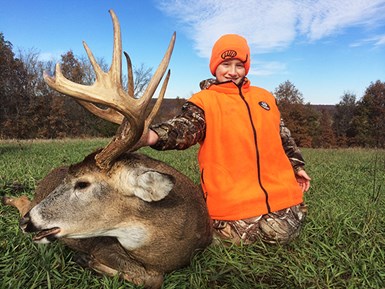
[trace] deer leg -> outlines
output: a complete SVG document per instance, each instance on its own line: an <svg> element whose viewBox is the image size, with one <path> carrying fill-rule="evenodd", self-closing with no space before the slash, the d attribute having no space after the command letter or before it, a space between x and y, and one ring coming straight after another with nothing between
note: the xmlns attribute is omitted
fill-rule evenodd
<svg viewBox="0 0 385 289"><path fill-rule="evenodd" d="M95 260L93 256L83 253L77 252L74 256L74 261L79 265L82 267L86 268L90 268L97 272L98 273L112 277L120 273L118 271L99 262Z"/></svg>
<svg viewBox="0 0 385 289"><path fill-rule="evenodd" d="M29 211L31 206L31 202L29 198L27 196L23 195L21 196L16 198L6 197L8 196L3 196L2 201L3 204L6 205L14 207L18 210L21 216L23 216Z"/></svg>
<svg viewBox="0 0 385 289"><path fill-rule="evenodd" d="M128 265L127 260L118 260L113 258L117 255L109 255L109 259L110 257L114 263L119 262L125 262L125 270L130 270L128 271L120 271L109 266L101 262L93 256L85 253L77 253L74 257L75 262L81 266L85 268L89 268L100 274L112 277L117 276L127 281L135 284L140 286L143 285L147 288L156 289L161 288L163 281L163 276L157 272L151 272L144 270L146 269L131 259ZM103 262L108 261L109 260L103 260ZM123 268L119 268L122 270Z"/></svg>
<svg viewBox="0 0 385 289"><path fill-rule="evenodd" d="M63 243L78 252L73 259L81 266L92 269L97 273L109 276L115 276L117 275L123 279L137 285L143 285L147 288L151 288L156 289L161 288L163 281L163 274L156 271L147 269L141 264L132 258L116 239L111 237L95 237L97 238L77 239L70 239L66 238L62 239Z"/></svg>

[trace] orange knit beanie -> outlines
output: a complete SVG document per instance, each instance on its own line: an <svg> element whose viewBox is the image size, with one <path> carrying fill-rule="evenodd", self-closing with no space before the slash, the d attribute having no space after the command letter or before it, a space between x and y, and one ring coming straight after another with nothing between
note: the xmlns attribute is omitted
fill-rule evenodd
<svg viewBox="0 0 385 289"><path fill-rule="evenodd" d="M210 69L211 73L215 76L215 72L217 68L220 63L227 59L238 59L244 62L245 69L247 74L249 70L250 66L250 51L249 47L245 38L236 34L226 34L219 38L213 46L212 51L210 62Z"/></svg>

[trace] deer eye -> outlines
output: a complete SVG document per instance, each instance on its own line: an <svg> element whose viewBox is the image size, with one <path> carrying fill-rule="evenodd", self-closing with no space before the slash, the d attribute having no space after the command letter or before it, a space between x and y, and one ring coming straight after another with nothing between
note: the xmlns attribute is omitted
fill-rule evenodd
<svg viewBox="0 0 385 289"><path fill-rule="evenodd" d="M83 181L78 181L77 183L76 181L75 188L76 189L77 189L81 190L87 188L90 184L89 182Z"/></svg>

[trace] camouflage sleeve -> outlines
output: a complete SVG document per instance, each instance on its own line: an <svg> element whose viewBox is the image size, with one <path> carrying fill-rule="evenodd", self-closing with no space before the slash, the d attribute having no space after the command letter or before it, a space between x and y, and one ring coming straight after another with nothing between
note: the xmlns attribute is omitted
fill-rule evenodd
<svg viewBox="0 0 385 289"><path fill-rule="evenodd" d="M190 102L187 102L183 105L181 114L165 122L151 126L151 129L157 133L159 137L159 139L157 143L151 147L157 150L169 150L174 149L183 150L204 140L206 127L204 111L194 104Z"/></svg>
<svg viewBox="0 0 385 289"><path fill-rule="evenodd" d="M290 130L286 127L283 120L281 118L280 127L280 132L282 143L283 146L286 154L289 159L292 166L295 172L297 172L300 170L304 168L305 162L301 153L293 138L292 138Z"/></svg>

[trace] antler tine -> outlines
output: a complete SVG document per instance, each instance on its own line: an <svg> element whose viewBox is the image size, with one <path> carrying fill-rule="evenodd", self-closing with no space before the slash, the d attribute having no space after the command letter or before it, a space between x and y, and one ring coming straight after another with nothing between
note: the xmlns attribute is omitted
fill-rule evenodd
<svg viewBox="0 0 385 289"><path fill-rule="evenodd" d="M91 64L93 68L95 73L96 81L101 80L105 77L106 73L101 69L94 56L92 52L85 41L83 41L83 46L87 54Z"/></svg>
<svg viewBox="0 0 385 289"><path fill-rule="evenodd" d="M144 123L144 126L143 133L139 141L132 147L128 149L129 153L135 151L146 144L147 138L147 133L150 126L159 109L164 98L170 76L170 70L168 70L165 80L163 82L161 90L157 99L152 109L146 119Z"/></svg>
<svg viewBox="0 0 385 289"><path fill-rule="evenodd" d="M151 124L155 116L159 110L165 94L170 76L170 70L168 70L168 72L164 81L160 92L155 104L154 105L149 115L146 120L145 125L146 130Z"/></svg>
<svg viewBox="0 0 385 289"><path fill-rule="evenodd" d="M113 21L114 31L114 43L112 64L108 73L104 72L97 63L92 53L87 44L83 42L84 47L95 72L96 80L94 84L90 86L75 83L65 78L62 73L59 64L56 64L55 77L51 77L44 73L44 78L46 82L51 88L80 100L101 104L113 108L126 116L136 118L139 114L134 110L130 110L129 108L135 105L135 100L124 91L121 82L121 59L122 51L120 29L120 25L114 12L110 10L111 17Z"/></svg>
<svg viewBox="0 0 385 289"><path fill-rule="evenodd" d="M121 125L124 117L121 113L116 110L109 108L103 109L97 106L93 103L81 100L77 100L79 104L80 104L93 114L103 119L116 124ZM134 88L133 75L132 64L131 60L129 56L126 52L123 52L126 58L127 63L128 77L128 95L134 97ZM83 44L86 50L89 57L91 63L94 69L97 79L100 79L102 70L95 60L91 50L90 51L85 41Z"/></svg>
<svg viewBox="0 0 385 289"><path fill-rule="evenodd" d="M140 103L139 105L144 107L146 108L151 99L161 80L168 66L174 46L176 37L176 33L174 32L171 39L167 50L162 60L153 76L144 93L141 99L140 98Z"/></svg>
<svg viewBox="0 0 385 289"><path fill-rule="evenodd" d="M112 79L114 83L119 83L120 87L119 88L123 90L121 85L122 81L122 50L121 35L119 22L116 15L112 9L110 9L109 12L111 16L113 22L114 34L112 63L109 72L111 75Z"/></svg>
<svg viewBox="0 0 385 289"><path fill-rule="evenodd" d="M80 100L76 101L89 111L95 115L105 120L119 125L122 123L124 116L119 112L118 111L111 108L101 108L92 103Z"/></svg>
<svg viewBox="0 0 385 289"><path fill-rule="evenodd" d="M97 106L93 103L81 100L77 100L79 104L80 104L93 114L103 119L108 121L119 125L122 124L124 116L118 111L111 108L101 108ZM134 88L133 75L132 64L131 60L129 56L126 52L123 52L125 56L127 61L128 77L128 95L134 96ZM95 71L100 67L92 60L91 62L93 66ZM89 56L90 60L94 58L90 50ZM97 71L101 71L100 69Z"/></svg>
<svg viewBox="0 0 385 289"><path fill-rule="evenodd" d="M109 107L104 109L97 106L93 103L81 100L77 100L79 104L80 104L93 114L103 119L108 121L119 125L122 124L124 116L116 110L109 108ZM125 56L127 61L128 77L128 95L134 96L134 88L133 75L132 64L131 60L129 56L126 52L123 52ZM92 52L90 51L88 55L93 66L95 71L100 71L99 66L94 59Z"/></svg>
<svg viewBox="0 0 385 289"><path fill-rule="evenodd" d="M134 97L134 83L133 76L132 63L130 58L128 54L129 53L123 52L126 58L128 74L127 73L128 79L128 94Z"/></svg>

